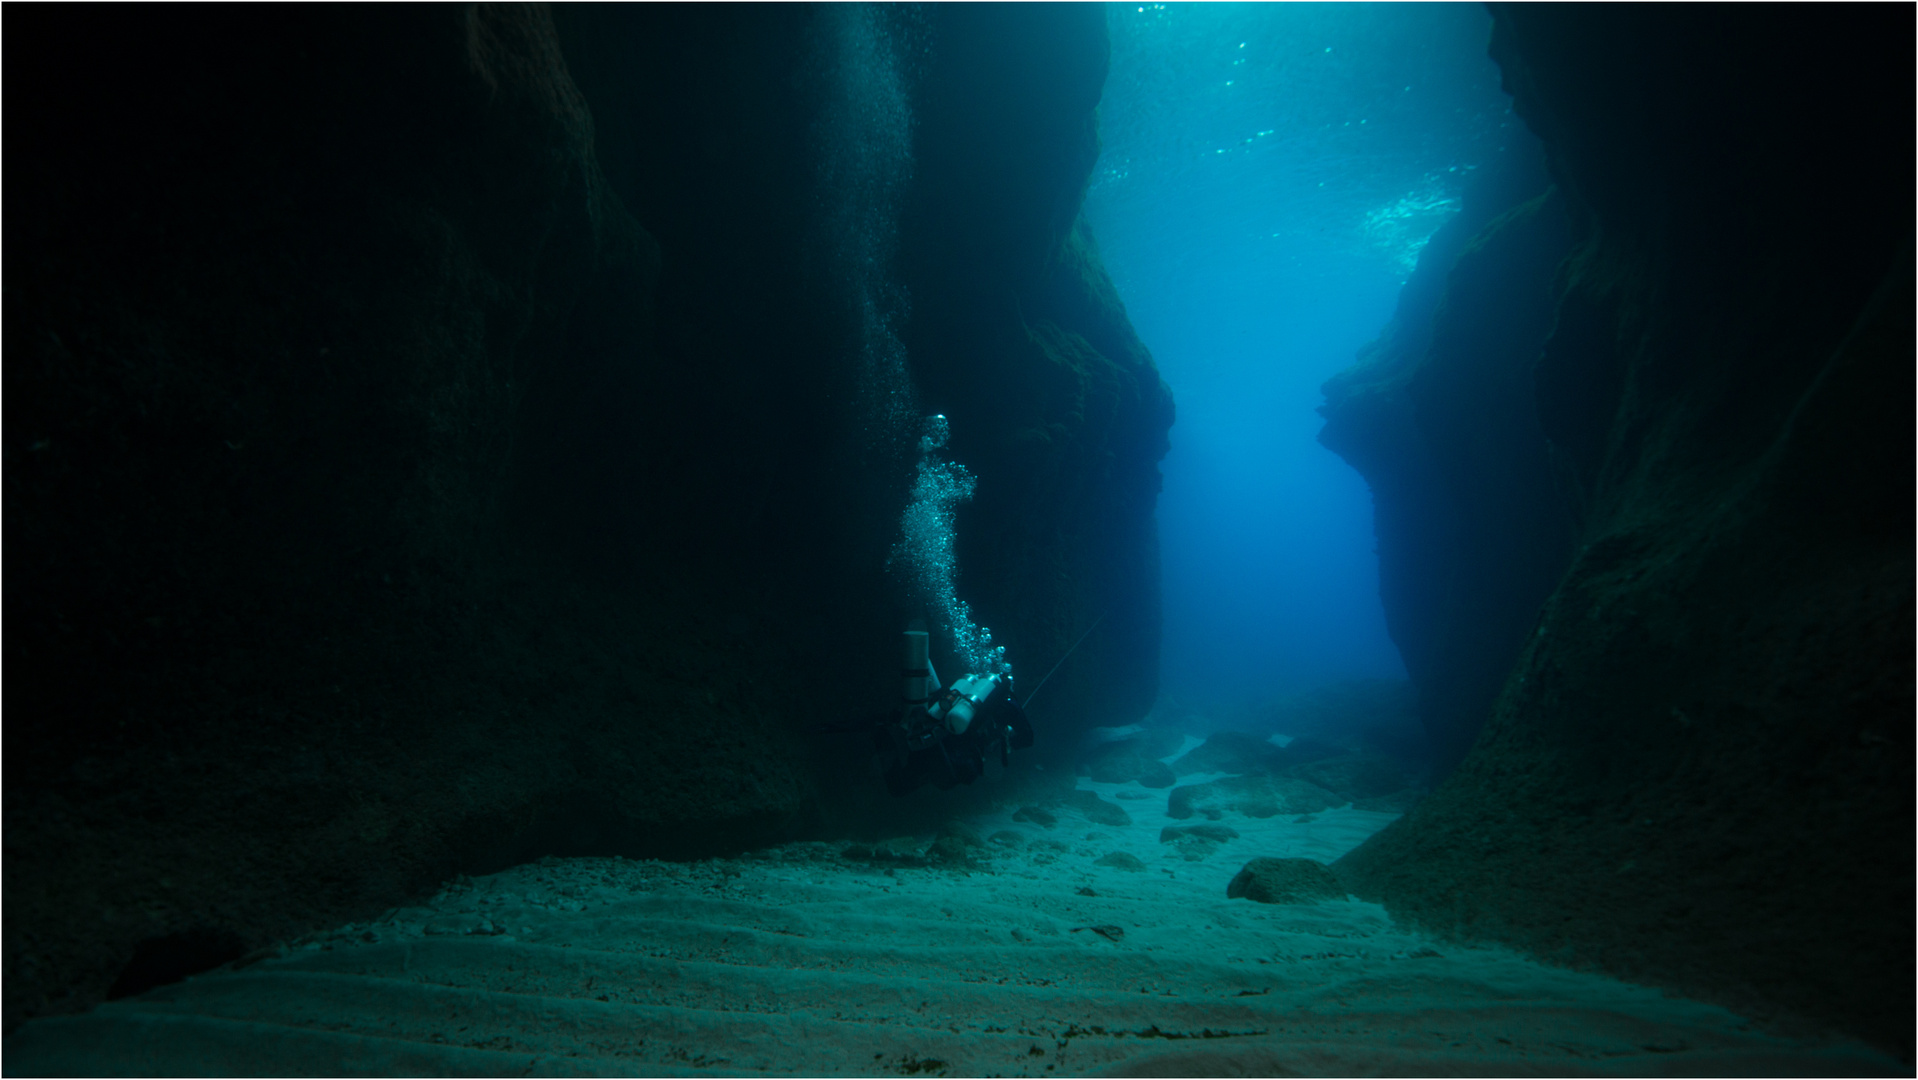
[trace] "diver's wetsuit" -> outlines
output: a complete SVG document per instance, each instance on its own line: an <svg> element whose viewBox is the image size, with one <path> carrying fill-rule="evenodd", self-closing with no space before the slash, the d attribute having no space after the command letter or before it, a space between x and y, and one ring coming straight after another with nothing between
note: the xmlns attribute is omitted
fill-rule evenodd
<svg viewBox="0 0 1918 1080"><path fill-rule="evenodd" d="M905 794L928 782L943 790L961 784L970 784L984 773L984 757L1000 740L1010 726L1010 749L1022 749L1033 745L1033 732L1021 706L1008 696L997 696L986 703L964 734L946 736L921 749L906 751L886 772L887 789L896 796ZM899 725L893 724L879 730L874 739L880 750L902 750Z"/></svg>

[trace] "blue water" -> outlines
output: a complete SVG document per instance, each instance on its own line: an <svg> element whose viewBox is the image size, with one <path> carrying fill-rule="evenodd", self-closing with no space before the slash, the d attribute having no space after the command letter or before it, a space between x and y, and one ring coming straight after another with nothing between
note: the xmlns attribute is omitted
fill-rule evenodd
<svg viewBox="0 0 1918 1080"><path fill-rule="evenodd" d="M1102 152L1085 207L1129 315L1175 393L1178 411L1159 509L1164 595L1163 692L1184 700L1246 700L1337 679L1404 676L1380 608L1369 491L1355 471L1317 444L1319 386L1380 332L1425 241L1453 210L1463 179L1518 125L1485 50L1491 21L1479 5L1115 4L1108 7L1113 61L1101 108Z"/></svg>

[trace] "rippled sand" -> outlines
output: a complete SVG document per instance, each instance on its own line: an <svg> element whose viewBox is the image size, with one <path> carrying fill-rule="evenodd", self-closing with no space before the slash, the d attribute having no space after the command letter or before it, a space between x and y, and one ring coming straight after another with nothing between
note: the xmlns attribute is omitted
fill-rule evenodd
<svg viewBox="0 0 1918 1080"><path fill-rule="evenodd" d="M925 863L930 837L903 838L849 860L844 845L796 844L736 859L679 864L608 859L550 860L450 886L434 902L320 936L238 970L215 972L74 1018L31 1022L5 1041L7 1074L68 1073L1028 1075L1573 1074L1864 1074L1900 1071L1896 1063L1852 1044L1794 1041L1768 1034L1729 1012L1595 976L1544 967L1498 948L1460 948L1396 926L1381 907L1355 900L1278 906L1225 898L1225 883L1253 856L1336 858L1393 817L1343 808L1304 819L1221 819L1241 836L1218 845L1160 841L1164 818L1165 792L1080 781L1133 818L1129 826L1094 822L1072 805L1051 807L1052 826L1016 819L1017 807L968 823L983 840L970 865Z"/></svg>

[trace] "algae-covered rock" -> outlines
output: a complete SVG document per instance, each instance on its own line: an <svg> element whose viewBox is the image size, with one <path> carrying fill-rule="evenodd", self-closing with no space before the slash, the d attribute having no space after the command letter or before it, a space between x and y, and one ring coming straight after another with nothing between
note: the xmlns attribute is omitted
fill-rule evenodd
<svg viewBox="0 0 1918 1080"><path fill-rule="evenodd" d="M1298 858L1259 858L1249 861L1227 886L1227 898L1244 898L1263 903L1305 903L1346 897L1346 890L1324 865L1313 860Z"/></svg>

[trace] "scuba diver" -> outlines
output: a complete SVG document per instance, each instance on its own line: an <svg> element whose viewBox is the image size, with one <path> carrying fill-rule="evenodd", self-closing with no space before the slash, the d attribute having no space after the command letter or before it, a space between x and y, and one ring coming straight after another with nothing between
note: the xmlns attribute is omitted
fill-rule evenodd
<svg viewBox="0 0 1918 1080"><path fill-rule="evenodd" d="M889 792L903 796L927 782L943 790L972 782L984 774L986 758L996 750L1002 764L1009 766L1011 750L1032 747L1035 738L1024 709L1102 621L1103 615L1088 628L1023 701L1013 698L1010 673L966 674L949 686L942 686L930 662L928 633L917 620L903 635L903 699L900 706L867 720L815 727L815 735L869 732L874 749L890 759L884 771Z"/></svg>
<svg viewBox="0 0 1918 1080"><path fill-rule="evenodd" d="M903 795L928 782L941 789L971 783L984 773L986 756L996 749L1003 766L1010 763L1010 750L1031 747L1034 735L1021 703L1012 696L1010 675L969 673L943 688L930 661L928 632L909 628L903 635L903 704L897 715L874 726L874 748L892 757L885 774L888 790L895 795Z"/></svg>

